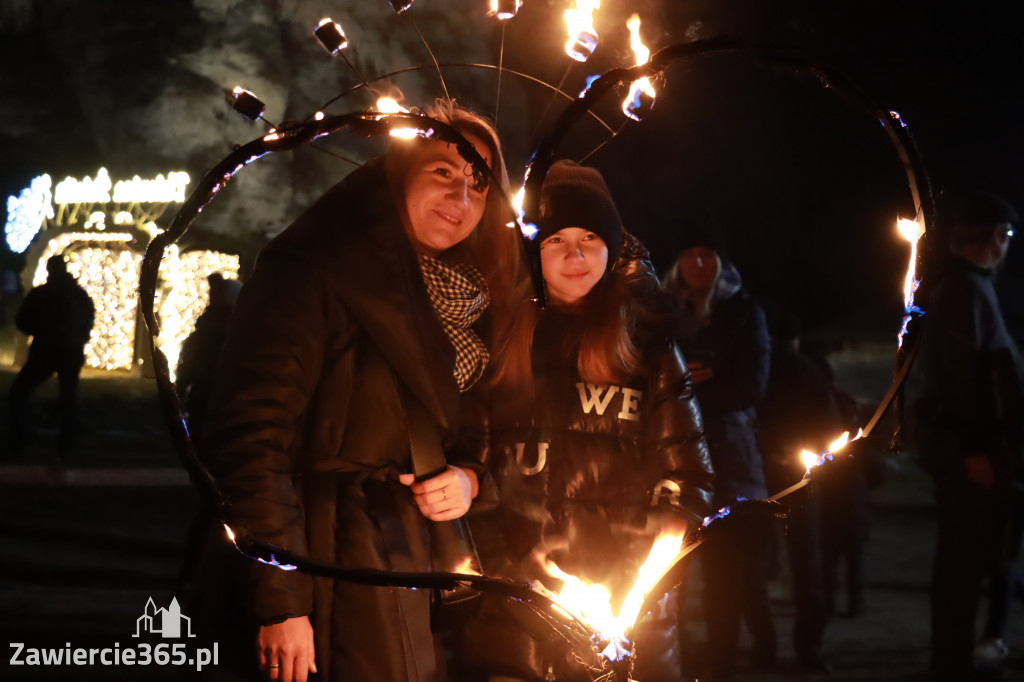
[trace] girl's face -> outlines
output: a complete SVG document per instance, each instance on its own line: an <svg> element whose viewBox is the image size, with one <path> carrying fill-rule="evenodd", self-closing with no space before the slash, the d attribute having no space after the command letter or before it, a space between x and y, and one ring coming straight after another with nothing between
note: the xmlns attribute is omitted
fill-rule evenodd
<svg viewBox="0 0 1024 682"><path fill-rule="evenodd" d="M572 304L583 298L601 279L605 273L608 260L608 249L604 241L594 233L580 227L569 227L561 230L542 241L540 247L543 274L551 301L558 304Z"/></svg>
<svg viewBox="0 0 1024 682"><path fill-rule="evenodd" d="M474 184L472 168L453 145L435 140L424 142L413 158L404 184L407 219L406 229L415 250L426 255L434 256L458 244L470 235L480 222L485 210L488 189ZM490 167L491 159L487 145L476 136L463 133Z"/></svg>
<svg viewBox="0 0 1024 682"><path fill-rule="evenodd" d="M705 247L694 247L680 252L677 263L679 273L690 288L698 290L710 289L716 281L721 269L721 261L715 250Z"/></svg>

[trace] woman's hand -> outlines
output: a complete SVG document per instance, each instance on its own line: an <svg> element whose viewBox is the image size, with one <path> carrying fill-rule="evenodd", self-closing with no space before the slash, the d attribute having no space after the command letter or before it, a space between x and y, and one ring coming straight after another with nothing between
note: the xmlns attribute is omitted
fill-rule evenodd
<svg viewBox="0 0 1024 682"><path fill-rule="evenodd" d="M317 673L314 657L313 631L307 616L288 618L280 623L260 627L257 641L258 645L260 667L270 679L280 682L306 682L309 672Z"/></svg>
<svg viewBox="0 0 1024 682"><path fill-rule="evenodd" d="M414 474L400 474L399 479L402 484L410 486L421 513L431 521L443 521L456 519L466 514L478 492L478 480L474 471L455 466L449 466L445 471L423 482L416 483Z"/></svg>

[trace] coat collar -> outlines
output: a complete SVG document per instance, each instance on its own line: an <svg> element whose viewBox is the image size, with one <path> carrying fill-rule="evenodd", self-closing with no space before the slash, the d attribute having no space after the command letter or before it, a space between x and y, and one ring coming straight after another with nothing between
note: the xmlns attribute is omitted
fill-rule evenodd
<svg viewBox="0 0 1024 682"><path fill-rule="evenodd" d="M320 270L333 285L332 292L385 357L397 375L442 427L449 428L455 423L459 394L452 372L454 365L454 350L435 315L413 250L404 229L385 175L383 158L378 158L358 169L332 188L294 223L270 243L261 254L261 258L276 255L301 258Z"/></svg>

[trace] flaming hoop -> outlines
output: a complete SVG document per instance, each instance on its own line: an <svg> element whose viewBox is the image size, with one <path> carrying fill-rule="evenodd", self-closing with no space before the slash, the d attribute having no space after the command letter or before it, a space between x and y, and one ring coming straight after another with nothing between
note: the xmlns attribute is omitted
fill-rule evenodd
<svg viewBox="0 0 1024 682"><path fill-rule="evenodd" d="M143 262L140 281L140 305L147 324L163 412L182 460L195 485L220 511L232 542L247 556L275 567L367 585L450 590L461 584L516 600L528 606L585 659L587 667L601 679L627 681L632 665L631 639L634 626L667 591L678 585L680 563L703 542L703 528L688 543L679 535L658 537L617 614L613 609L607 589L582 582L549 562L547 571L565 584L558 593L545 593L534 586L467 573L406 573L353 569L315 561L254 539L239 527L231 528L232 509L195 453L170 376L167 359L153 341L156 328L154 301L158 271L163 254L184 234L200 212L236 173L267 154L295 149L346 128L362 135L421 136L453 143L477 174L492 174L471 143L450 127L380 98L374 110L328 117L323 110L340 97L376 80L423 68L441 69L435 60L432 67L414 67L363 82L328 102L303 123L274 130L234 151L205 175L178 212L169 228L152 240ZM661 75L671 61L713 53L753 51L799 71L812 71L831 89L879 119L903 162L919 217L913 230L911 261L905 296L907 316L921 312L912 305L916 284L917 241L925 232L925 218L933 212L928 193L923 204L916 178L924 169L899 114L881 110L843 75L793 50L763 47L729 39L706 40L663 48L652 57L640 40L638 16L629 21L637 66L607 71L575 99L553 89L572 100L541 143L527 167L524 184L515 199L505 196L515 226L520 226L539 305L546 303L538 247L530 231L537 221L540 190L555 153L571 126L585 114L596 117L590 110L596 101L615 87L628 83L631 92L623 106L625 115L638 121L645 106L633 106L637 99L652 106L655 94L649 79ZM705 520L705 527L738 509L774 510L776 502L808 483L812 471L856 440L867 437L897 393L913 359L916 344L903 345L906 319L899 349L903 361L891 387L869 423L852 439L846 434L821 455L807 454L807 476L799 483L765 501L742 502ZM580 2L565 15L570 38L565 49L572 59L585 62L598 43L592 16L600 1ZM341 52L347 44L340 26L326 19L318 28L322 44L332 54ZM233 105L250 118L262 118L263 103L239 86L232 94ZM405 12L412 2L391 2L397 13ZM532 78L499 66L497 72ZM518 3L501 3L501 7L518 9ZM478 68L493 69L490 65L456 65Z"/></svg>

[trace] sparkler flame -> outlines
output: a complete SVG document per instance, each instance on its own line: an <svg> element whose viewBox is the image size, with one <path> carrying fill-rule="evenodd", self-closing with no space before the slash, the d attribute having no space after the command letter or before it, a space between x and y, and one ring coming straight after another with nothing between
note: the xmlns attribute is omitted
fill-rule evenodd
<svg viewBox="0 0 1024 682"><path fill-rule="evenodd" d="M629 93L623 101L622 108L624 114L636 121L640 121L643 113L650 110L653 105L656 93L647 76L633 81L630 87ZM636 65L640 66L648 62L650 57L650 50L643 44L640 34L641 21L638 14L633 14L627 22L627 27L630 32L631 47L636 57Z"/></svg>
<svg viewBox="0 0 1024 682"><path fill-rule="evenodd" d="M681 552L684 538L682 534L665 533L657 537L646 560L640 567L635 581L617 613L613 613L611 593L604 585L592 584L564 572L554 562L545 561L545 569L550 575L564 582L562 589L551 597L556 604L568 613L591 626L607 644L601 654L610 661L620 660L629 654L631 632L647 594L676 562Z"/></svg>
<svg viewBox="0 0 1024 682"><path fill-rule="evenodd" d="M597 46L598 36L593 24L593 12L600 8L600 0L576 0L564 14L567 30L568 39L565 47L566 54L575 61L584 62L592 55Z"/></svg>
<svg viewBox="0 0 1024 682"><path fill-rule="evenodd" d="M916 220L904 219L898 219L897 227L902 237L910 243L911 249L906 277L904 285L904 297L905 313L898 337L898 347L902 347L903 341L910 321L914 313L923 312L914 304L914 295L921 282L916 277L916 267L918 244L919 240L924 233L924 226Z"/></svg>

